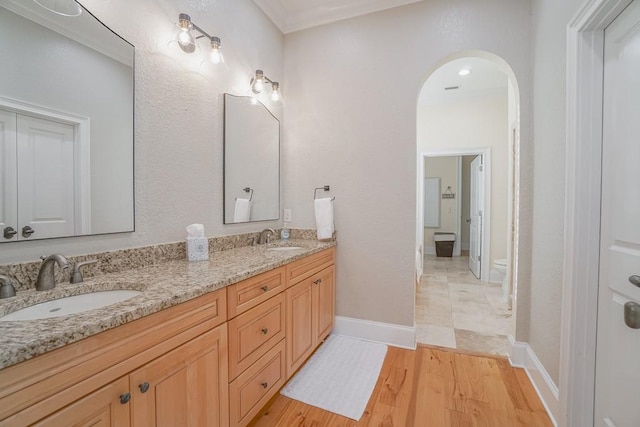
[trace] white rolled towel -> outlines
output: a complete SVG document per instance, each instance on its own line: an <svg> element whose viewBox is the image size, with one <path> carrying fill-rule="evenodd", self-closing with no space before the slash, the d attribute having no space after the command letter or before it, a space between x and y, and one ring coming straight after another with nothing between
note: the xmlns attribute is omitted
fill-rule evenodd
<svg viewBox="0 0 640 427"><path fill-rule="evenodd" d="M317 238L320 240L332 238L334 229L333 201L329 198L314 199L315 214L317 230Z"/></svg>
<svg viewBox="0 0 640 427"><path fill-rule="evenodd" d="M251 211L251 203L250 199L242 198L237 198L235 203L234 216L234 222L246 222L250 221Z"/></svg>

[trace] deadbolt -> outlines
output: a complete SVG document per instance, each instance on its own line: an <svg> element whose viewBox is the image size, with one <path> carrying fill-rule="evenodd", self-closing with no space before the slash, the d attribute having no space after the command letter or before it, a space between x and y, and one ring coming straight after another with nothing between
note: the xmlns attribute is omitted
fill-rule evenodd
<svg viewBox="0 0 640 427"><path fill-rule="evenodd" d="M636 275L632 275L628 279L630 283L637 287L640 287L640 276Z"/></svg>
<svg viewBox="0 0 640 427"><path fill-rule="evenodd" d="M630 301L624 304L624 320L626 325L631 328L636 329L640 329L640 304Z"/></svg>

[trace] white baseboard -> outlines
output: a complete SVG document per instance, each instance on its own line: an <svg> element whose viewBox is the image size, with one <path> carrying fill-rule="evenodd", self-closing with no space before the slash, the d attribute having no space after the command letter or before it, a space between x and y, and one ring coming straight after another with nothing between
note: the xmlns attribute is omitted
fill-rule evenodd
<svg viewBox="0 0 640 427"><path fill-rule="evenodd" d="M424 254L427 255L435 255L436 253L435 246L425 246L424 249Z"/></svg>
<svg viewBox="0 0 640 427"><path fill-rule="evenodd" d="M397 347L412 349L416 349L415 328L406 326L352 318L336 316L333 333L340 335L371 341L378 342Z"/></svg>
<svg viewBox="0 0 640 427"><path fill-rule="evenodd" d="M515 367L524 368L529 378L544 406L555 427L559 426L557 422L559 414L559 393L558 388L549 375L541 363L528 343L520 342L515 342L509 337L512 342L512 351L509 358L511 365Z"/></svg>

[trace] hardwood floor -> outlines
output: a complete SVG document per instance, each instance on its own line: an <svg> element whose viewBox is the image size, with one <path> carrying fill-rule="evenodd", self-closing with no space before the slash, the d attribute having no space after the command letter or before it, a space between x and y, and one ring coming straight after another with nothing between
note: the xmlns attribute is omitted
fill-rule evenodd
<svg viewBox="0 0 640 427"><path fill-rule="evenodd" d="M327 427L378 426L382 427L499 426L553 426L523 369L511 368L507 359L499 356L480 356L442 348L419 345L416 351L389 347L378 381L362 418L357 422L285 397L278 394L251 423L253 427L272 426Z"/></svg>

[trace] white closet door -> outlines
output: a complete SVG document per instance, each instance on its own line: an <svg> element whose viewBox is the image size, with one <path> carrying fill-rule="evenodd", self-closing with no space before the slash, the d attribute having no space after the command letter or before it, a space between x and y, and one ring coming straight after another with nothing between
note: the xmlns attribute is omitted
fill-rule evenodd
<svg viewBox="0 0 640 427"><path fill-rule="evenodd" d="M640 1L631 3L605 31L605 51L603 121L603 147L601 236L596 371L595 425L599 427L640 427L640 406L638 402L638 386L640 382L640 252L640 228L637 223L640 216L640 199L638 166L640 161L640 28Z"/></svg>
<svg viewBox="0 0 640 427"><path fill-rule="evenodd" d="M74 195L75 191L74 172L74 126L22 115L18 115L17 122L18 184L18 192L20 239L29 239L22 234L25 227L30 227L35 231L31 237L38 238L58 237L74 235L75 226L74 215L75 210Z"/></svg>
<svg viewBox="0 0 640 427"><path fill-rule="evenodd" d="M481 278L482 236L483 230L484 194L484 176L482 164L482 156L478 156L471 162L470 177L470 239L469 262L469 267L473 274L479 279Z"/></svg>
<svg viewBox="0 0 640 427"><path fill-rule="evenodd" d="M17 190L16 176L17 172L16 145L16 113L0 110L0 242L18 240L17 234L6 234L10 238L5 238L5 232L9 227L16 231L18 227Z"/></svg>

